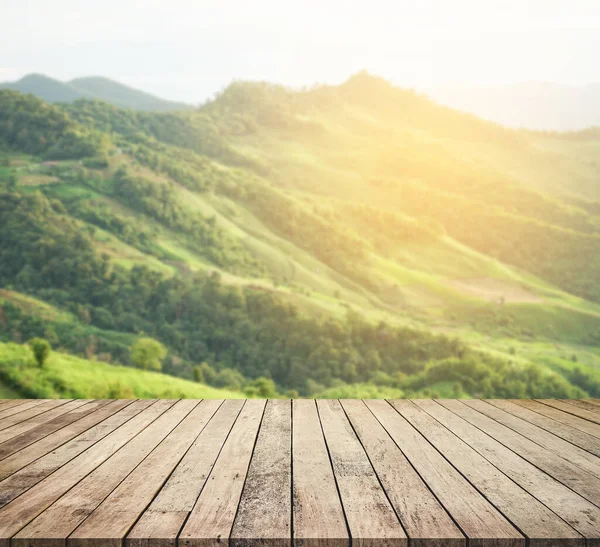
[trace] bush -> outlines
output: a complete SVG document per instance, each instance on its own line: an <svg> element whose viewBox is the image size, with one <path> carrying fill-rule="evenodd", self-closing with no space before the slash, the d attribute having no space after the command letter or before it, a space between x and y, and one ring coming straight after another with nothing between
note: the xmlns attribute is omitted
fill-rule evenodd
<svg viewBox="0 0 600 547"><path fill-rule="evenodd" d="M136 366L145 370L156 370L160 371L162 368L162 361L167 354L166 348L159 342L151 338L140 338L131 348L131 360Z"/></svg>
<svg viewBox="0 0 600 547"><path fill-rule="evenodd" d="M51 352L51 348L50 343L46 340L42 338L34 338L29 341L29 345L32 351L37 364L41 368L43 366Z"/></svg>
<svg viewBox="0 0 600 547"><path fill-rule="evenodd" d="M260 377L248 384L244 390L244 394L249 397L272 398L277 396L277 392L275 384L271 378Z"/></svg>
<svg viewBox="0 0 600 547"><path fill-rule="evenodd" d="M219 371L214 380L214 387L233 389L238 390L242 387L245 382L243 375L239 371L229 368L225 368Z"/></svg>
<svg viewBox="0 0 600 547"><path fill-rule="evenodd" d="M194 367L194 377L195 381L199 383L210 384L212 385L215 381L217 374L214 368L209 365L205 362L204 362L199 365Z"/></svg>

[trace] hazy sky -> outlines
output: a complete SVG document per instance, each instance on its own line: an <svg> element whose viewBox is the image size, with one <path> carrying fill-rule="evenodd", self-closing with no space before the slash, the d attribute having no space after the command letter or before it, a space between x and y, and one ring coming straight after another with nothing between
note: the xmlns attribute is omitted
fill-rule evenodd
<svg viewBox="0 0 600 547"><path fill-rule="evenodd" d="M0 80L12 80L30 72L41 72L62 80L85 75L104 75L168 98L199 103L235 79L262 79L299 87L319 82L338 83L363 67L402 86L424 88L447 83L512 83L535 80L571 84L582 84L600 81L600 0L360 0L234 0L0 0Z"/></svg>

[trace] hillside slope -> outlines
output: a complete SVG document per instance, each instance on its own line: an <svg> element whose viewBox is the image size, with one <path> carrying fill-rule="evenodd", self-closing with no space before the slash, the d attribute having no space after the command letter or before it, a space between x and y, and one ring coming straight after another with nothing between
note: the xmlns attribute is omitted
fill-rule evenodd
<svg viewBox="0 0 600 547"><path fill-rule="evenodd" d="M0 147L5 150L0 176L4 190L0 215L4 237L0 245L0 281L10 292L5 294L3 340L50 334L68 350L109 356L112 362L126 363L132 338L145 332L169 346L168 373L188 378L199 363L240 372L248 379L271 377L282 393L355 393L369 385L402 393L499 396L592 395L598 393L600 324L600 207L596 199L598 136L594 131L573 135L549 135L512 131L444 107L364 73L341 85L298 92L262 83L236 83L198 111L175 113L134 112L83 99L57 108L0 91ZM40 318L40 306L26 303L30 296L69 316L63 320Z"/></svg>
<svg viewBox="0 0 600 547"><path fill-rule="evenodd" d="M218 389L158 373L94 362L61 353L53 353L42 369L35 365L29 348L23 345L0 343L0 379L11 392L3 396L19 394L22 398L81 398L85 399L148 398L243 398L244 393Z"/></svg>

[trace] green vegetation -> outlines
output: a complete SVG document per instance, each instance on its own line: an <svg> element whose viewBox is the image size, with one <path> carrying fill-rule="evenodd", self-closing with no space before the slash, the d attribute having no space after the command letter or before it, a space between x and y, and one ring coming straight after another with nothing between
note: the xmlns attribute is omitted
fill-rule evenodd
<svg viewBox="0 0 600 547"><path fill-rule="evenodd" d="M245 396L240 392L221 390L154 372L141 371L133 368L111 365L105 363L88 361L74 356L53 352L44 368L37 367L27 347L21 345L0 343L0 381L13 394L17 393L26 398L159 398L240 398Z"/></svg>
<svg viewBox="0 0 600 547"><path fill-rule="evenodd" d="M44 365L51 352L51 347L48 341L42 338L34 338L29 341L29 345L31 349L37 364L41 369Z"/></svg>
<svg viewBox="0 0 600 547"><path fill-rule="evenodd" d="M188 385L203 384L250 396L414 397L583 397L600 395L600 206L592 182L599 172L590 167L600 148L597 132L567 135L513 131L452 111L364 73L341 85L298 92L267 84L236 83L198 110L183 112L140 112L82 99L58 107L8 90L0 93L0 340L14 343L44 337L56 350L43 368L9 366L1 381L19 391L28 389L16 380L20 373L49 389L46 377L67 352L102 362L93 365L128 378L141 378L133 367L160 370ZM80 389L71 382L65 396Z"/></svg>
<svg viewBox="0 0 600 547"><path fill-rule="evenodd" d="M166 348L159 342L150 338L140 338L135 342L131 348L131 360L136 366L145 370L151 370L160 371L162 368L162 362L167 354Z"/></svg>

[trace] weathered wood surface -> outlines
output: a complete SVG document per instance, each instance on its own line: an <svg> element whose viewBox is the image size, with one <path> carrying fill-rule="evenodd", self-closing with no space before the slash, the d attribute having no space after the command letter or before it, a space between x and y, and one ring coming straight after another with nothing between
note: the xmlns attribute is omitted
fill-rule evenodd
<svg viewBox="0 0 600 547"><path fill-rule="evenodd" d="M221 547L221 543L236 547L413 547L600 546L600 401L459 400L300 400L40 401L0 401L0 547Z"/></svg>

